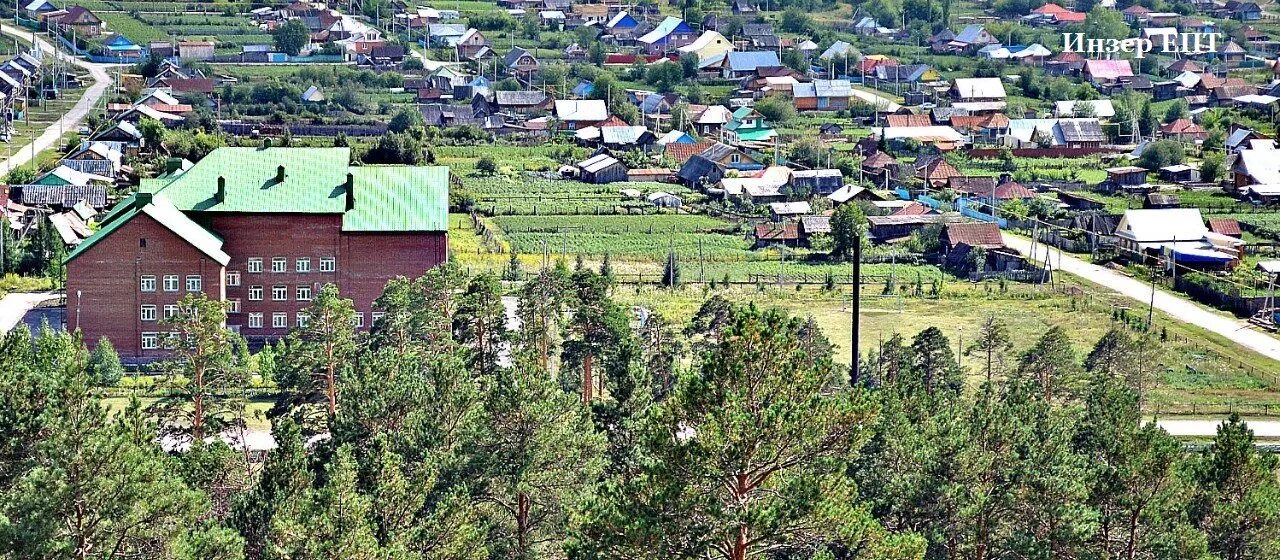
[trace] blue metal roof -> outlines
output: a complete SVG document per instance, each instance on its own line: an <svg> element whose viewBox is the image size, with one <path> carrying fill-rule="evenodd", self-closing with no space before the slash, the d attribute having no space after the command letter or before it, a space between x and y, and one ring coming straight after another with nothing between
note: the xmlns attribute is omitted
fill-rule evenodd
<svg viewBox="0 0 1280 560"><path fill-rule="evenodd" d="M770 51L750 51L748 52L728 52L729 69L734 72L746 72L753 71L760 67L773 67L782 66L776 52Z"/></svg>

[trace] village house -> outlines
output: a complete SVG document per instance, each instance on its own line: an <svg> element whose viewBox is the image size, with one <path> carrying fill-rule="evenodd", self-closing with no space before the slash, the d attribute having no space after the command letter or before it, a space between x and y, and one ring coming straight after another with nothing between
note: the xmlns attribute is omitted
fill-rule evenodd
<svg viewBox="0 0 1280 560"><path fill-rule="evenodd" d="M1160 127L1160 133L1162 137L1168 138L1190 143L1198 143L1204 140L1208 135L1207 131L1202 127L1190 119L1186 118L1179 118Z"/></svg>
<svg viewBox="0 0 1280 560"><path fill-rule="evenodd" d="M602 100L554 100L554 116L564 130L576 130L589 126L598 125L609 118L609 112L606 102Z"/></svg>
<svg viewBox="0 0 1280 560"><path fill-rule="evenodd" d="M1182 266L1214 270L1230 269L1238 264L1244 243L1236 238L1211 232L1206 226L1199 208L1167 208L1163 209L1130 209L1125 212L1114 233L1123 256L1129 259L1143 262L1149 259L1160 258L1162 262L1172 261Z"/></svg>
<svg viewBox="0 0 1280 560"><path fill-rule="evenodd" d="M757 111L749 107L741 107L732 113L730 122L726 123L721 131L722 141L732 144L744 142L762 142L769 141L777 136L776 131L767 124L763 116Z"/></svg>
<svg viewBox="0 0 1280 560"><path fill-rule="evenodd" d="M1102 60L1089 59L1084 62L1083 73L1083 78L1098 88L1109 88L1122 78L1130 78L1134 76L1129 60L1124 59Z"/></svg>
<svg viewBox="0 0 1280 560"><path fill-rule="evenodd" d="M636 40L647 54L658 54L690 44L695 40L697 33L685 22L679 18L667 17L652 30Z"/></svg>
<svg viewBox="0 0 1280 560"><path fill-rule="evenodd" d="M522 78L528 78L538 70L540 66L538 59L530 52L520 47L515 47L504 56L503 66L509 74Z"/></svg>
<svg viewBox="0 0 1280 560"><path fill-rule="evenodd" d="M843 110L849 108L852 95L852 88L848 80L829 80L819 79L809 83L798 83L792 89L795 108L800 111L812 110L827 111Z"/></svg>
<svg viewBox="0 0 1280 560"><path fill-rule="evenodd" d="M990 222L959 222L945 224L939 238L946 266L953 269L966 269L969 264L971 251L982 250L985 254L985 259L979 264L979 268L969 272L983 273L992 268L999 270L1008 269L1004 263L1009 259L1003 259L995 253L1004 248L1003 238L998 225Z"/></svg>
<svg viewBox="0 0 1280 560"><path fill-rule="evenodd" d="M97 37L105 31L106 25L98 16L88 9L81 6L71 6L60 15L49 14L46 20L49 26L58 29L67 34L74 32L77 36L90 37Z"/></svg>
<svg viewBox="0 0 1280 560"><path fill-rule="evenodd" d="M468 28L457 40L456 47L459 57L470 60L474 60L481 51L490 49L489 41L484 33L474 28Z"/></svg>

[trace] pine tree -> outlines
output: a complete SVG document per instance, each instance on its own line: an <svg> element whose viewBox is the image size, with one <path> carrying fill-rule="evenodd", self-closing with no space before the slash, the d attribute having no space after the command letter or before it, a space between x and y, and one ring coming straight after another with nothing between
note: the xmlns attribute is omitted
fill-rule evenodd
<svg viewBox="0 0 1280 560"><path fill-rule="evenodd" d="M1005 365L1005 354L1012 350L1013 346L1011 342L1007 327L1003 321L993 315L989 315L983 322L979 332L978 339L966 349L966 354L978 354L982 361L982 371L987 383L991 383L1003 374Z"/></svg>
<svg viewBox="0 0 1280 560"><path fill-rule="evenodd" d="M678 286L681 281L680 268L674 250L668 252L664 266L661 284L662 286L670 288Z"/></svg>
<svg viewBox="0 0 1280 560"><path fill-rule="evenodd" d="M502 280L507 281L520 281L523 275L517 253L513 250L510 255L507 266L504 270Z"/></svg>
<svg viewBox="0 0 1280 560"><path fill-rule="evenodd" d="M1081 384L1081 368L1075 351L1069 338L1061 327L1053 326L1034 345L1022 354L1016 373L1022 378L1031 380L1039 386L1046 401L1070 398Z"/></svg>
<svg viewBox="0 0 1280 560"><path fill-rule="evenodd" d="M21 475L0 499L0 552L18 558L168 557L173 543L208 509L201 493L191 490L174 471L173 462L154 442L155 426L146 421L136 398L114 420L90 393L89 379L83 365L79 368L60 372L46 371L59 378L49 413L59 418L35 449L33 467Z"/></svg>
<svg viewBox="0 0 1280 560"><path fill-rule="evenodd" d="M460 299L459 307L454 319L455 340L467 350L467 362L472 371L478 374L492 374L499 366L500 355L507 339L506 318L506 311L501 299L501 286L497 277L490 273L485 273L471 279L466 291Z"/></svg>
<svg viewBox="0 0 1280 560"><path fill-rule="evenodd" d="M334 284L326 284L315 294L311 304L302 312L308 317L304 324L290 332L283 357L286 369L280 380L282 386L288 390L281 405L287 409L295 409L318 401L323 403L324 421L308 423L307 427L322 430L329 426L338 409L339 387L346 366L350 363L356 352L355 314L353 301L342 297Z"/></svg>
<svg viewBox="0 0 1280 560"><path fill-rule="evenodd" d="M501 373L485 404L485 428L479 451L489 469L483 473L482 494L477 504L492 526L488 540L497 557L522 558L557 557L569 519L571 504L590 492L605 464L601 457L604 442L592 427L585 409L537 369L516 368Z"/></svg>
<svg viewBox="0 0 1280 560"><path fill-rule="evenodd" d="M118 355L109 339L105 336L100 338L97 345L89 355L89 370L94 383L103 386L115 386L123 376L124 370L123 366Z"/></svg>
<svg viewBox="0 0 1280 560"><path fill-rule="evenodd" d="M1197 525L1207 536L1210 551L1218 558L1225 560L1238 560L1273 557L1280 552L1280 486L1274 475L1279 462L1274 455L1260 450L1255 446L1254 433L1236 412L1219 426L1212 445L1191 464L1191 480L1194 496L1188 511L1192 523Z"/></svg>
<svg viewBox="0 0 1280 560"><path fill-rule="evenodd" d="M186 294L178 303L178 314L164 320L164 325L175 334L165 339L165 347L172 357L160 366L168 375L165 382L172 392L149 407L149 411L158 419L163 433L187 441L201 440L231 426L242 426L244 403L239 391L247 381L247 372L236 364L233 351L236 334L225 327L226 312L222 302L212 300L202 293Z"/></svg>
<svg viewBox="0 0 1280 560"><path fill-rule="evenodd" d="M829 354L809 355L800 335L803 321L751 309L735 312L722 341L699 364L699 374L682 378L673 397L660 406L643 442L643 475L607 486L592 506L572 544L608 558L641 557L701 557L740 560L765 557L766 551L836 539L877 549L876 523L857 502L855 485L847 473L848 461L862 444L865 426L873 414L870 404L851 392L831 388L834 367Z"/></svg>
<svg viewBox="0 0 1280 560"><path fill-rule="evenodd" d="M943 390L958 393L963 387L963 372L956 361L948 339L937 327L929 327L916 335L913 339L911 348L913 369L922 387L930 393Z"/></svg>
<svg viewBox="0 0 1280 560"><path fill-rule="evenodd" d="M605 252L601 264L599 272L600 276L606 279L611 283L615 280L614 273L611 263L610 252Z"/></svg>

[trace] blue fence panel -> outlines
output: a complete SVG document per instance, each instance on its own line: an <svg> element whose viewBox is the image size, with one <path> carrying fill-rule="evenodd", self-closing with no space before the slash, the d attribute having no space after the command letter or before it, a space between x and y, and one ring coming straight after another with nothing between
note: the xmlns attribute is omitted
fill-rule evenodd
<svg viewBox="0 0 1280 560"><path fill-rule="evenodd" d="M994 215L977 210L975 207L983 207L981 203L974 203L971 207L969 199L959 197L956 201L956 206L961 215L987 222L995 222L1001 229L1009 227L1006 219L1002 218L998 218Z"/></svg>
<svg viewBox="0 0 1280 560"><path fill-rule="evenodd" d="M922 195L917 196L916 200L932 208L936 209L942 207L942 202L934 198L922 194Z"/></svg>
<svg viewBox="0 0 1280 560"><path fill-rule="evenodd" d="M894 192L903 200L911 200L911 194L907 189L899 187L894 189Z"/></svg>

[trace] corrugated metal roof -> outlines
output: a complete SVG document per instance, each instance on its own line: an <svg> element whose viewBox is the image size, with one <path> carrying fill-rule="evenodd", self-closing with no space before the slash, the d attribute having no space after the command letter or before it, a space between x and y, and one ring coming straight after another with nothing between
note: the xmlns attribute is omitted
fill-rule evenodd
<svg viewBox="0 0 1280 560"><path fill-rule="evenodd" d="M177 177L160 191L180 209L216 212L292 213L321 213L340 214L345 212L345 185L350 155L350 148L261 148L229 147L215 150L186 172ZM226 198L220 202L215 197L219 176L226 180ZM276 183L278 165L285 168L285 182Z"/></svg>
<svg viewBox="0 0 1280 560"><path fill-rule="evenodd" d="M154 196L150 202L139 208L136 194L123 201L109 213L111 220L105 221L103 227L93 235L79 244L63 261L68 262L81 255L90 248L139 215L146 214L203 253L220 264L225 266L231 258L222 250L223 240L188 217L164 196Z"/></svg>
<svg viewBox="0 0 1280 560"><path fill-rule="evenodd" d="M405 232L446 231L448 226L448 208L449 168L441 166L365 166L350 168L354 182L354 208L344 213L342 230L348 232Z"/></svg>
<svg viewBox="0 0 1280 560"><path fill-rule="evenodd" d="M742 72L753 71L760 67L768 67L781 66L777 53L772 51L750 51L746 52L731 52L727 53L730 70L736 72Z"/></svg>

